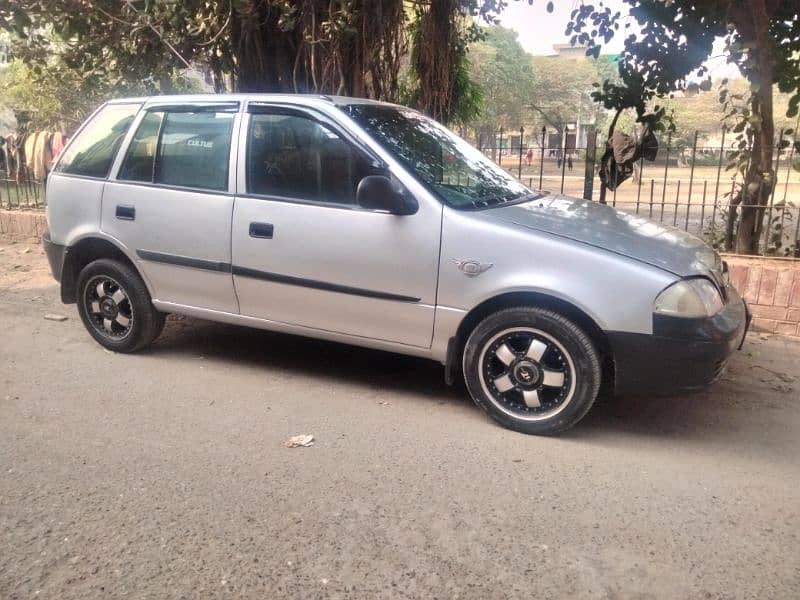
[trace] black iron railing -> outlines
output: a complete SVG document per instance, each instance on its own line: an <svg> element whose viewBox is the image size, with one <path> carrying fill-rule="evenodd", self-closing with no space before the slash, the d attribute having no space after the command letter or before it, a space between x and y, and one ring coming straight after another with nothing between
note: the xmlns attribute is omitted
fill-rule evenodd
<svg viewBox="0 0 800 600"><path fill-rule="evenodd" d="M766 206L733 204L742 178L726 168L734 148L723 130L718 143L700 145L696 133L689 143L675 141L669 136L662 140L655 161L638 160L632 178L606 194L605 201L612 206L694 233L721 250L732 251L742 208L754 206L763 225L757 230L759 254L800 258L800 174L792 167L797 158L793 145L783 149L776 143L774 163L777 180ZM598 173L600 158L604 150L595 143L590 132L588 146L548 146L546 133L526 138L523 129L513 130L514 137L499 136L496 145L479 148L483 153L531 188L599 201L601 185Z"/></svg>

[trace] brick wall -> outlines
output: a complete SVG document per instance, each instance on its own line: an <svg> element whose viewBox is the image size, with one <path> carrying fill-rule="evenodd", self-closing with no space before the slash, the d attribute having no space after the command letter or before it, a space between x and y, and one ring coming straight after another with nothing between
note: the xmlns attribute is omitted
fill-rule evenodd
<svg viewBox="0 0 800 600"><path fill-rule="evenodd" d="M772 259L725 256L731 271L731 281L748 303L753 314L753 330L800 337L800 262Z"/></svg>

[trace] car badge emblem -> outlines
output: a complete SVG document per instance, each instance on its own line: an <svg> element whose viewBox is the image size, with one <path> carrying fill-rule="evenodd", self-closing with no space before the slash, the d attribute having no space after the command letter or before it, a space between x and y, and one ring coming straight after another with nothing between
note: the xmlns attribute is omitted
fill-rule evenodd
<svg viewBox="0 0 800 600"><path fill-rule="evenodd" d="M486 271L492 267L494 263L483 263L478 261L472 260L453 259L453 261L459 270L469 277L475 277Z"/></svg>

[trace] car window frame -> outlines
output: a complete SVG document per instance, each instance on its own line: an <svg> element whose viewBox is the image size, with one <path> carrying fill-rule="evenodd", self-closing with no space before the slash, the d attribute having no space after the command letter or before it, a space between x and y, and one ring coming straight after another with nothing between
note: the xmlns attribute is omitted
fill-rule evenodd
<svg viewBox="0 0 800 600"><path fill-rule="evenodd" d="M207 101L180 103L170 102L153 102L144 104L131 125L113 163L108 179L117 183L135 186L141 186L150 188L191 192L209 195L234 196L236 192L237 169L240 125L242 120L242 104L239 100L215 102ZM227 183L225 189L214 189L198 187L192 187L159 183L154 181L157 170L156 163L159 154L158 147L160 143L167 112L231 112L234 116L231 126L230 141L228 152ZM143 120L149 112L161 112L165 115L161 120L159 127L153 173L149 182L124 179L120 179L119 175L122 164L127 156L130 146Z"/></svg>
<svg viewBox="0 0 800 600"><path fill-rule="evenodd" d="M240 157L236 178L238 183L236 196L244 198L337 209L367 212L383 212L378 210L365 208L355 204L328 202L275 194L259 194L248 190L247 164L250 147L250 135L253 115L261 114L293 116L310 120L331 131L340 137L360 159L365 161L377 171L385 172L387 176L394 177L388 164L368 146L323 112L310 107L276 102L256 101L249 101L244 109L239 131L239 144L238 153Z"/></svg>

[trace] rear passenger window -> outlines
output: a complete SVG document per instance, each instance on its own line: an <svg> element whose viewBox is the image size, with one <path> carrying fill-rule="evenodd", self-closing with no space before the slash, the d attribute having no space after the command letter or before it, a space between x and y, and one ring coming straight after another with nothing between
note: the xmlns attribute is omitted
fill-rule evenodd
<svg viewBox="0 0 800 600"><path fill-rule="evenodd" d="M187 187L220 190L227 189L230 143L234 114L227 112L200 112L196 113L166 113L156 163L156 183Z"/></svg>
<svg viewBox="0 0 800 600"><path fill-rule="evenodd" d="M222 190L227 190L230 145L234 112L223 112L204 111L195 113L185 112L149 112L142 120L133 138L118 175L119 180L139 181L183 187Z"/></svg>
<svg viewBox="0 0 800 600"><path fill-rule="evenodd" d="M355 191L360 180L369 173L370 167L353 148L334 131L314 120L298 116L279 114L252 114L250 120L247 155L247 190L252 194L295 198L320 202L355 205Z"/></svg>
<svg viewBox="0 0 800 600"><path fill-rule="evenodd" d="M114 158L125 135L141 105L137 104L112 104L105 107L90 121L69 145L62 155L55 169L56 172L85 176L103 178L107 176Z"/></svg>

